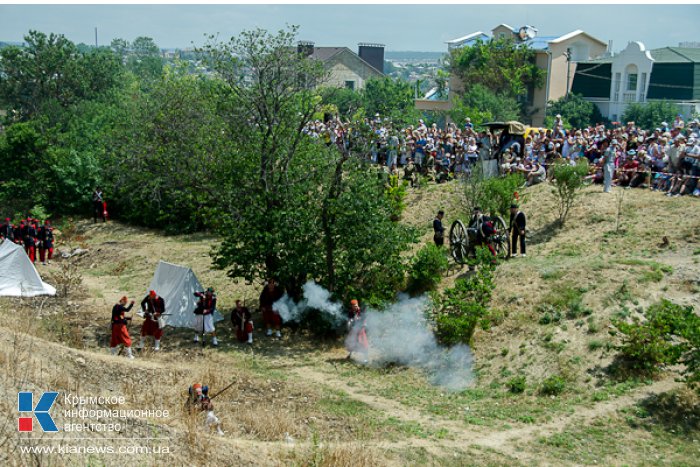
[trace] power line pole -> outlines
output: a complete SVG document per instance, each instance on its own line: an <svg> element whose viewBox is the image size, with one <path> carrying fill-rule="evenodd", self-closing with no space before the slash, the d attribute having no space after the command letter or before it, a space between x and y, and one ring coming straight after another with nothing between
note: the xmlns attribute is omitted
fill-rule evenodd
<svg viewBox="0 0 700 467"><path fill-rule="evenodd" d="M567 75L566 88L566 92L565 96L567 99L569 95L570 83L570 71L571 53L571 49L567 48L566 52L563 54L566 56L567 64Z"/></svg>
<svg viewBox="0 0 700 467"><path fill-rule="evenodd" d="M94 28L95 32L95 47L98 48L98 36L97 27Z"/></svg>

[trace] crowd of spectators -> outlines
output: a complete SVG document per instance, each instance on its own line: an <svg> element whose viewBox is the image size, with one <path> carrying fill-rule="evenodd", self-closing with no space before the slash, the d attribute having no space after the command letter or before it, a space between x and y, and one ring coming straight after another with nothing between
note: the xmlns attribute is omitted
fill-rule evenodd
<svg viewBox="0 0 700 467"><path fill-rule="evenodd" d="M604 183L604 143L615 150L613 184L618 186L647 188L663 192L670 196L692 195L700 198L700 122L695 119L686 124L680 115L670 124L662 121L656 129L639 129L634 122L609 126L600 125L578 129L565 129L561 116L557 114L552 128L528 128L522 142L512 141L500 148L503 141L498 133L487 128L477 130L468 117L461 127L452 122L442 129L435 124L427 126L422 119L418 124L401 128L377 116L364 122L364 141L367 146L367 157L374 163L384 166L389 173L398 174L400 168L412 167L438 181L470 174L473 166L479 161L496 159L500 173L522 173L528 185L541 183L551 176L549 168L554 164L587 162L589 169L589 180L595 183ZM316 121L308 124L306 132L329 145L336 144L349 148L362 132L356 130L353 136L352 124L331 118L327 122Z"/></svg>

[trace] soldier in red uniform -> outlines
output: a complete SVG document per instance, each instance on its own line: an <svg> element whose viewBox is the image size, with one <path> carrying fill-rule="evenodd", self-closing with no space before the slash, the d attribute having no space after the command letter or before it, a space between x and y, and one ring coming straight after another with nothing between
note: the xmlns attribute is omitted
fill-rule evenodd
<svg viewBox="0 0 700 467"><path fill-rule="evenodd" d="M199 342L199 334L202 333L202 339L204 342L204 334L209 333L212 335L212 346L216 347L218 344L214 323L214 312L216 308L217 299L213 288L209 287L205 292L195 292L194 295L199 299L196 307L194 311L195 315L195 322L194 326L195 334L194 342Z"/></svg>
<svg viewBox="0 0 700 467"><path fill-rule="evenodd" d="M266 336L272 336L272 328L274 327L276 331L276 337L281 337L281 318L278 312L273 309L273 304L284 296L284 289L278 285L275 279L269 278L267 284L262 291L259 298L260 306L266 328Z"/></svg>
<svg viewBox="0 0 700 467"><path fill-rule="evenodd" d="M352 358L353 352L358 352L362 357L363 364L368 362L368 342L365 321L366 317L360 308L358 300L354 299L349 303L351 304L348 316L348 335L346 338L346 347L349 352L347 359Z"/></svg>
<svg viewBox="0 0 700 467"><path fill-rule="evenodd" d="M133 299L130 303L128 307L126 305L128 298L125 296L120 299L118 303L113 306L112 313L111 324L112 328L110 346L111 354L116 356L119 345L123 345L126 351L127 357L130 359L134 359L131 348L131 339L128 332L127 324L131 317L126 317L125 314L131 310L134 304Z"/></svg>
<svg viewBox="0 0 700 467"><path fill-rule="evenodd" d="M13 232L14 242L17 244L22 245L23 243L23 238L25 229L23 220L21 220L19 225L14 225L13 228Z"/></svg>
<svg viewBox="0 0 700 467"><path fill-rule="evenodd" d="M236 306L231 315L232 324L236 332L236 335L239 342L245 342L248 344L253 344L253 324L251 314L248 308L243 306L240 300L236 300Z"/></svg>
<svg viewBox="0 0 700 467"><path fill-rule="evenodd" d="M165 303L163 298L158 296L154 290L151 290L147 296L141 301L141 308L144 313L144 321L141 330L141 335L139 349L143 349L146 336L153 336L155 340L154 351L160 351L160 342L163 332L159 325L158 320L165 312Z"/></svg>
<svg viewBox="0 0 700 467"><path fill-rule="evenodd" d="M53 246L54 240L53 229L49 220L45 220L44 225L39 229L39 233L38 237L40 242L40 259L43 265L47 265L47 252L48 254L48 262L50 265L53 254Z"/></svg>

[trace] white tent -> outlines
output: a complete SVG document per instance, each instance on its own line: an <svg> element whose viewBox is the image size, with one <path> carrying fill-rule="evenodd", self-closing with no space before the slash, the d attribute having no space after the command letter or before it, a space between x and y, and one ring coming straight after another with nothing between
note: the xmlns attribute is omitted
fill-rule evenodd
<svg viewBox="0 0 700 467"><path fill-rule="evenodd" d="M36 269L22 247L5 239L0 246L0 296L31 297L42 295L56 295L56 289L52 286L43 282Z"/></svg>
<svg viewBox="0 0 700 467"><path fill-rule="evenodd" d="M157 267L148 290L154 290L165 302L165 324L174 327L193 327L195 320L194 310L198 299L193 294L204 290L191 268L160 261ZM215 321L220 321L225 318L216 310L214 316Z"/></svg>

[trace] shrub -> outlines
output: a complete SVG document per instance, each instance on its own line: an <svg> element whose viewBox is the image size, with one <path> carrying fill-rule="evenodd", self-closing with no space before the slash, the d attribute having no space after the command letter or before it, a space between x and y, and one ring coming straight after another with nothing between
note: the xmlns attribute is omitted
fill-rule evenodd
<svg viewBox="0 0 700 467"><path fill-rule="evenodd" d="M492 262L492 257L487 248L478 248L476 262L478 266L472 274L465 278L456 279L454 287L445 290L443 296L439 298L435 313L435 320L437 327L437 334L441 341L449 345L459 343L469 343L478 324L487 329L490 324L489 311L487 307L494 289L493 274L495 267Z"/></svg>
<svg viewBox="0 0 700 467"><path fill-rule="evenodd" d="M552 167L553 175L553 183L554 187L552 191L556 198L560 225L564 224L571 208L574 204L577 197L581 189L584 185L584 178L588 173L588 168L586 160L581 160L575 165L571 165L567 163L562 163L556 164Z"/></svg>
<svg viewBox="0 0 700 467"><path fill-rule="evenodd" d="M443 249L433 244L428 244L418 251L411 264L410 276L411 280L409 288L413 293L420 293L431 290L434 290L439 283L444 272L447 271L449 265L447 257Z"/></svg>
<svg viewBox="0 0 700 467"><path fill-rule="evenodd" d="M639 323L629 323L622 321L615 321L614 325L623 334L622 343L618 348L624 360L633 369L651 373L658 372L661 365L667 365L679 363L685 363L687 380L691 385L699 381L698 371L700 363L700 317L695 315L691 306L682 307L667 300L662 301L649 307L645 314L646 321Z"/></svg>
<svg viewBox="0 0 700 467"><path fill-rule="evenodd" d="M510 392L516 394L522 393L525 391L526 383L526 378L523 374L519 376L516 376L510 379L506 384Z"/></svg>
<svg viewBox="0 0 700 467"><path fill-rule="evenodd" d="M561 376L557 375L552 375L547 378L543 381L539 392L543 395L559 395L565 390L566 386L566 382Z"/></svg>

